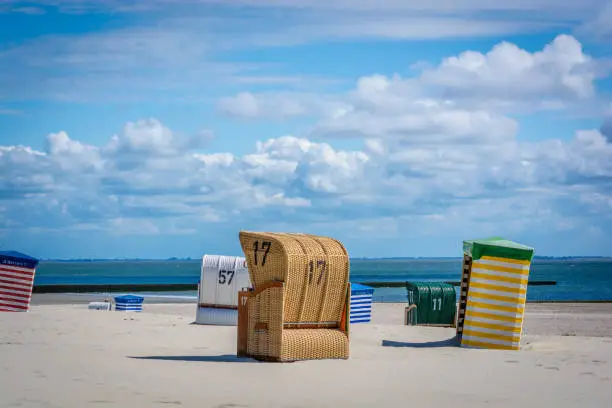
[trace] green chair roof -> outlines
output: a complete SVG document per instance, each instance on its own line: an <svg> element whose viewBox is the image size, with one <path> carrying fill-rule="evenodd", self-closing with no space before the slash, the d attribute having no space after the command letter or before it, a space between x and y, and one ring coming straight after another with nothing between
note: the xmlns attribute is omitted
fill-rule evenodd
<svg viewBox="0 0 612 408"><path fill-rule="evenodd" d="M499 237L491 237L491 238L471 240L463 240L463 249L464 253L471 256L475 261L485 256L489 256L519 260L531 261L534 253L534 248L515 242Z"/></svg>

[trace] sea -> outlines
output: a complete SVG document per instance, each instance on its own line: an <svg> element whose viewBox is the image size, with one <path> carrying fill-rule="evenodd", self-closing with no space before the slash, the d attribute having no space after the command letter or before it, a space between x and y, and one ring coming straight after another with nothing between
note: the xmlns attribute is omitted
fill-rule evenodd
<svg viewBox="0 0 612 408"><path fill-rule="evenodd" d="M35 276L35 286L67 284L74 285L105 284L197 284L200 278L201 260L110 260L106 261L41 261ZM529 285L527 293L527 301L612 301L612 258L572 258L568 259L536 259L532 262L529 281L555 281L557 285L543 286ZM400 282L431 281L435 282L460 281L462 260L456 259L352 259L350 265L350 281L354 283L373 282ZM374 295L374 302L404 302L407 298L406 288L375 288ZM145 295L161 295L196 299L198 293L194 290L181 292L139 293Z"/></svg>

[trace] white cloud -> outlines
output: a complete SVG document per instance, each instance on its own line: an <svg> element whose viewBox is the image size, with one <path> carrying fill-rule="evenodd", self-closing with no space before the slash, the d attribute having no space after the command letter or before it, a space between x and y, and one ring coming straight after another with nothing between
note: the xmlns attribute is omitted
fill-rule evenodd
<svg viewBox="0 0 612 408"><path fill-rule="evenodd" d="M71 140L65 131L61 131L57 133L52 133L47 136L47 150L49 160L54 161L62 170L85 171L99 171L104 167L104 162L97 147L86 145L78 141Z"/></svg>
<svg viewBox="0 0 612 408"><path fill-rule="evenodd" d="M504 235L527 236L531 230L548 231L548 238L567 232L580 239L593 224L604 232L612 230L612 146L607 122L601 129L578 130L572 139L551 138L529 143L516 138L520 122L508 115L524 105L541 100L558 102L564 110L575 101L593 100L597 62L585 55L573 37L560 36L543 50L531 54L504 42L486 54L465 53L444 60L438 67L426 68L418 78L375 75L360 78L351 92L335 96L314 94L244 93L223 100L218 107L225 112L240 117L278 119L300 115L316 116L310 133L301 136L287 135L258 141L249 153L213 152L207 148L213 132L205 130L191 136L178 133L153 117L126 123L123 130L101 145L90 145L61 130L49 134L44 152L25 146L0 146L0 231L62 231L124 234L193 234L220 229L257 228L311 231L323 229L352 240L431 237ZM354 139L341 142L332 137ZM338 148L340 143L354 146Z"/></svg>
<svg viewBox="0 0 612 408"><path fill-rule="evenodd" d="M378 74L359 78L354 90L347 95L313 98L310 94L290 93L241 93L236 96L222 99L219 103L222 110L234 116L249 118L272 118L311 115L325 116L314 130L316 135L326 134L345 137L371 137L375 135L410 135L415 141L422 142L434 139L439 135L454 134L458 141L468 140L488 129L490 140L506 138L516 132L517 124L499 113L526 113L538 110L552 110L563 111L570 108L582 111L590 109L590 115L597 116L605 109L595 90L596 80L611 73L608 64L584 53L580 42L568 35L559 35L540 51L530 52L508 42L499 43L486 53L466 51L456 56L446 58L436 67L425 67L418 77L403 78L396 74L389 77Z"/></svg>
<svg viewBox="0 0 612 408"><path fill-rule="evenodd" d="M467 51L455 57L446 58L437 69L424 71L421 78L427 84L442 86L446 95L452 98L480 98L484 97L488 100L502 98L509 100L521 100L540 99L551 100L584 99L592 96L594 92L594 81L596 77L596 65L590 56L584 54L580 43L573 37L566 35L559 35L541 51L531 53L507 42L500 43L486 54L473 51Z"/></svg>
<svg viewBox="0 0 612 408"><path fill-rule="evenodd" d="M219 167L228 168L234 163L235 159L232 153L214 153L212 154L194 154L194 158L201 161L208 167Z"/></svg>
<svg viewBox="0 0 612 408"><path fill-rule="evenodd" d="M94 224L117 233L186 234L196 232L209 222L237 223L264 223L272 218L276 222L301 225L311 222L321 225L343 218L347 223L380 219L385 223L395 218L399 224L419 225L424 234L439 234L448 229L468 228L480 233L491 232L502 224L505 231L519 233L537 225L555 229L557 224L580 228L595 215L604 229L611 221L612 144L597 130L579 131L572 141L548 140L536 143L521 143L512 138L500 144L450 144L441 139L432 143L407 144L386 138L369 139L365 150L338 150L327 144L289 136L258 142L253 153L239 156L228 153L201 153L179 146L169 147L176 139L173 132L154 119L126 124L126 131L104 146L91 146L72 139L63 132L50 134L47 152L39 152L26 147L8 146L0 147L0 202L6 222L4 228L77 229ZM125 167L125 150L108 146L131 146L136 159ZM565 211L570 211L576 219L567 225ZM398 232L397 227L387 229L390 235Z"/></svg>
<svg viewBox="0 0 612 408"><path fill-rule="evenodd" d="M134 122L129 122L125 125L121 135L114 135L109 142L103 149L106 154L113 155L123 158L129 161L136 160L150 156L155 156L158 160L165 157L172 157L187 151L200 149L206 146L214 136L211 131L203 130L190 137L185 137L178 135L165 126L156 119L152 118L148 118Z"/></svg>
<svg viewBox="0 0 612 408"><path fill-rule="evenodd" d="M260 143L254 154L237 157L229 153L202 153L195 150L193 144L188 144L154 118L127 123L122 134L113 136L105 146L91 146L70 138L64 131L48 135L46 152L39 152L23 146L0 146L0 183L1 199L8 199L10 217L24 212L45 213L39 217L19 218L19 228L88 225L96 219L101 225L121 231L129 231L132 226L141 226L148 231L153 231L148 225L157 221L191 219L195 222L215 222L230 219L234 211L241 213L270 208L291 209L311 207L308 192L339 191L347 187L340 184L353 179L367 158L364 153L336 151L328 145L288 136ZM305 185L292 191L287 185L304 179ZM327 177L328 172L334 172L333 178ZM145 220L131 223L130 219Z"/></svg>
<svg viewBox="0 0 612 408"><path fill-rule="evenodd" d="M275 169L282 174L290 174L303 184L306 189L316 193L350 193L352 181L363 176L364 168L368 161L368 156L362 152L355 152L337 151L327 144L323 143L314 143L306 139L300 139L293 137L288 136L280 138L268 140L264 143L258 142L257 147L259 161L251 162L256 165L266 166L266 174L270 174L269 169L279 164ZM254 155L246 157L249 161Z"/></svg>
<svg viewBox="0 0 612 408"><path fill-rule="evenodd" d="M413 1L299 1L295 2L275 1L150 1L142 4L124 0L110 1L70 1L40 0L36 2L6 1L3 11L40 12L49 7L68 12L124 12L145 13L146 19L137 19L142 23L81 35L46 35L14 45L5 44L0 54L0 88L6 100L47 99L84 102L99 101L143 101L160 94L167 100L207 100L201 95L214 95L220 84L260 84L310 89L314 86L326 86L328 78L278 73L278 64L252 64L240 62L227 62L228 51L234 55L254 47L269 47L311 43L319 41L342 41L358 39L424 39L472 37L548 32L553 29L568 31L582 21L592 21L602 3L597 0L571 0L561 3L545 0L510 2L490 2L478 0L417 2ZM248 8L248 16L239 16L224 11L238 5ZM288 113L295 114L301 110L300 103L284 105ZM583 85L578 83L569 86L576 90ZM603 22L589 24L603 26Z"/></svg>

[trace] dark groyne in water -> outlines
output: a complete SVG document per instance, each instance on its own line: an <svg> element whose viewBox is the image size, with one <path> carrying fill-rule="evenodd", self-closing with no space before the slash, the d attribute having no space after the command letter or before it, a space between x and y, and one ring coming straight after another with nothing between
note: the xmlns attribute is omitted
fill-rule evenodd
<svg viewBox="0 0 612 408"><path fill-rule="evenodd" d="M34 285L33 289L33 293L102 293L125 292L170 292L193 291L197 290L198 284L50 284L48 285ZM395 281L391 282L353 282L376 288L395 288L406 287L406 281ZM528 285L542 286L543 285L556 285L556 281L530 281ZM455 286L460 286L460 281L448 281L446 282Z"/></svg>
<svg viewBox="0 0 612 408"><path fill-rule="evenodd" d="M391 282L356 282L364 285L369 286L376 288L391 288L406 287L406 281L395 281ZM555 281L531 281L527 283L530 286L553 286L558 283ZM440 283L446 283L450 284L454 286L460 286L460 281L444 281Z"/></svg>
<svg viewBox="0 0 612 408"><path fill-rule="evenodd" d="M33 293L101 293L124 292L169 292L192 291L197 290L197 284L84 284L50 284L48 285L35 285L33 288Z"/></svg>
<svg viewBox="0 0 612 408"><path fill-rule="evenodd" d="M152 292L184 292L197 290L197 284L91 284L87 285L79 284L63 284L59 285L53 284L48 285L35 285L33 289L33 293L38 294L96 294ZM530 299L526 303L612 303L612 299L602 300L566 300ZM406 281L395 282L353 282L369 286L381 288L406 288ZM528 283L531 286L545 286L556 285L557 281L533 281ZM447 281L443 283L449 283L459 287L460 282Z"/></svg>

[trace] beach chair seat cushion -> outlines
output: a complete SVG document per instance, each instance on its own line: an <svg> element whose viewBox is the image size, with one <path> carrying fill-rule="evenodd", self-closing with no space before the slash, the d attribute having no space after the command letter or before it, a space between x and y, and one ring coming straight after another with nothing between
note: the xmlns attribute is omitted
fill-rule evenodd
<svg viewBox="0 0 612 408"><path fill-rule="evenodd" d="M336 329L285 329L282 333L282 338L280 360L285 361L313 359L347 359L349 356L349 340L345 333Z"/></svg>

